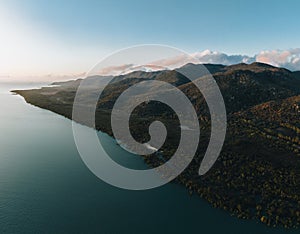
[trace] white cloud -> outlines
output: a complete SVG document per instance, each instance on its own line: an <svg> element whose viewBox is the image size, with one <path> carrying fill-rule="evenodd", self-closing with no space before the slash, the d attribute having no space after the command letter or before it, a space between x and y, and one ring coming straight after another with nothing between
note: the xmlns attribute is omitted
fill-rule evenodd
<svg viewBox="0 0 300 234"><path fill-rule="evenodd" d="M199 60L200 63L210 63L228 65L235 64L244 62L245 63L251 63L255 61L256 60L252 57L251 57L244 55L228 55L224 53L218 52L214 52L209 50L205 50L205 51L192 54L192 56Z"/></svg>
<svg viewBox="0 0 300 234"><path fill-rule="evenodd" d="M245 55L228 55L224 53L214 52L207 50L193 54L191 55L199 60L199 63L210 63L217 64L230 65L240 63L245 63L260 62L269 64L275 66L279 67L283 67L293 71L300 70L300 48L293 48L295 49L283 50L273 50L267 51L269 50L259 52L258 54L252 57Z"/></svg>
<svg viewBox="0 0 300 234"><path fill-rule="evenodd" d="M283 50L275 50L267 51L269 50L259 52L256 56L238 55L227 55L227 54L215 51L205 50L201 52L198 52L191 54L194 63L207 63L216 64L231 65L241 63L247 63L249 64L255 62L260 62L269 64L274 66L286 68L293 71L300 70L300 48L293 48L295 49ZM173 59L175 58L169 60L169 63L165 61L165 64L171 65L171 61L177 61L173 64L182 64L185 60L186 61L183 57L181 63L177 62L181 58Z"/></svg>
<svg viewBox="0 0 300 234"><path fill-rule="evenodd" d="M283 67L284 67L291 70L300 70L300 48L296 48L296 49L285 50L281 50L263 51L256 55L256 61L270 64L274 66Z"/></svg>
<svg viewBox="0 0 300 234"><path fill-rule="evenodd" d="M182 54L178 56L151 62L151 65L131 64L126 64L119 66L113 66L102 69L102 71L98 74L107 75L115 75L128 73L137 70L152 71L166 69L172 69L180 67L188 63L205 63L229 65L241 63L247 63L260 62L269 64L275 66L279 67L283 67L293 71L300 70L300 48L295 49L284 50L260 51L257 55L253 56L241 55L228 55L224 53L214 51L206 50L199 52L194 53L189 56L185 54Z"/></svg>

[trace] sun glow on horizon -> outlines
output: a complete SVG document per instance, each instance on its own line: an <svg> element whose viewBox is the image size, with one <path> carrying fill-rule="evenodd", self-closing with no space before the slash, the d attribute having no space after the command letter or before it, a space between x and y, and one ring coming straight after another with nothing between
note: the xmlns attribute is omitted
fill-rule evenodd
<svg viewBox="0 0 300 234"><path fill-rule="evenodd" d="M271 4L261 1L248 1L242 4L230 4L211 1L193 1L189 4L155 0L151 5L139 0L134 4L129 4L123 1L77 1L71 4L69 1L3 0L0 5L0 80L6 79L39 80L52 79L56 80L81 76L108 55L123 48L143 44L161 44L179 48L194 54L199 59L200 63L220 63L227 65L242 61L248 63L255 61L265 62L276 66L280 66L293 70L300 70L299 30L297 30L298 14L298 1L292 9L282 2ZM189 13L182 17L178 17L183 9ZM271 17L283 13L282 17ZM199 9L203 9L202 14L198 14ZM155 3L159 3L159 9ZM269 27L273 25L278 27Z"/></svg>
<svg viewBox="0 0 300 234"><path fill-rule="evenodd" d="M34 79L44 79L51 76L55 79L66 76L74 77L82 74L88 70L104 55L107 49L92 48L88 46L84 47L78 47L67 42L54 37L46 28L42 28L34 23L28 20L21 12L16 9L12 9L2 4L0 7L0 27L1 31L0 42L0 79L7 78L15 78L34 77Z"/></svg>

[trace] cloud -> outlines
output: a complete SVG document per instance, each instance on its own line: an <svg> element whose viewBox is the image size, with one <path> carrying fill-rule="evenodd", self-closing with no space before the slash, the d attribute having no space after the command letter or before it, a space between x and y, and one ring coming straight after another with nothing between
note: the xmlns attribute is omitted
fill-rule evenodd
<svg viewBox="0 0 300 234"><path fill-rule="evenodd" d="M282 50L268 50L259 52L258 54L252 57L245 55L228 55L224 53L217 52L213 52L208 50L192 54L192 56L198 59L199 63L210 63L217 64L230 65L240 63L247 63L260 62L269 64L278 67L283 67L293 71L300 70L300 48L294 48L296 49Z"/></svg>
<svg viewBox="0 0 300 234"><path fill-rule="evenodd" d="M163 61L163 65L172 66L182 65L187 62L200 63L207 63L216 64L231 65L241 63L245 63L249 64L255 62L260 62L269 64L275 66L279 67L283 67L293 71L300 70L300 48L293 48L295 49L283 50L275 50L267 51L269 50L259 52L256 56L240 55L228 55L224 53L215 51L205 50L201 52L198 52L191 54L191 58L186 58L189 56L184 56L173 58L167 61Z"/></svg>
<svg viewBox="0 0 300 234"><path fill-rule="evenodd" d="M129 69L135 65L133 64L125 64L121 65L115 66L110 66L102 68L97 72L95 72L99 75L104 75L102 76L107 75L118 75L124 71L128 70Z"/></svg>
<svg viewBox="0 0 300 234"><path fill-rule="evenodd" d="M199 60L193 56L190 56L186 54L180 54L180 55L173 57L165 59L155 61L151 62L151 64L155 64L158 66L159 66L170 69L174 69L182 66L188 63L199 63Z"/></svg>
<svg viewBox="0 0 300 234"><path fill-rule="evenodd" d="M102 68L98 71L93 72L92 74L100 75L102 76L106 76L110 75L115 76L122 75L136 71L144 71L146 72L164 70L165 68L165 67L160 65L154 64L137 65L135 64L122 64L124 65L114 66L110 66Z"/></svg>
<svg viewBox="0 0 300 234"><path fill-rule="evenodd" d="M263 51L256 55L256 61L266 63L274 66L288 68L286 69L293 70L300 70L300 48L296 48L296 49L285 50L281 50Z"/></svg>
<svg viewBox="0 0 300 234"><path fill-rule="evenodd" d="M260 62L269 64L275 66L279 67L283 67L293 71L300 70L300 47L295 49L283 50L268 50L259 52L256 56L240 55L228 55L224 53L215 51L205 50L201 52L197 52L189 55L185 54L181 54L177 56L159 60L154 61L149 64L126 64L118 66L112 66L106 67L101 69L98 74L103 75L117 75L124 74L139 70L144 71L154 71L166 69L174 69L182 66L188 63L201 64L209 63L213 64L217 64L230 65L241 63L245 63L249 64L255 62Z"/></svg>
<svg viewBox="0 0 300 234"><path fill-rule="evenodd" d="M212 63L217 64L230 65L240 63L251 63L255 61L256 60L252 57L251 57L244 55L228 55L224 53L218 52L213 52L209 50L205 50L205 51L193 54L194 57L198 59L200 63Z"/></svg>

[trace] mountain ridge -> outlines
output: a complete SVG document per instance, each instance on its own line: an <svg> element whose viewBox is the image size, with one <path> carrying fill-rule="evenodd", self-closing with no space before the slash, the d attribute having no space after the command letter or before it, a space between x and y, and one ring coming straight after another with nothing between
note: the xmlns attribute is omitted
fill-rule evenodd
<svg viewBox="0 0 300 234"><path fill-rule="evenodd" d="M300 126L298 122L300 111L300 72L292 72L286 69L259 63L246 64L242 63L230 66L208 64L204 70L203 65L187 64L179 69L150 72L136 72L114 77L113 82L106 86L98 102L96 112L96 128L113 136L110 124L110 114L116 100L125 90L142 81L151 80L165 81L172 84L187 96L197 112L201 130L199 147L193 161L183 173L176 178L176 182L182 184L192 193L196 193L216 207L221 208L238 217L255 219L271 226L295 227L300 225ZM183 74L188 74L196 81L211 73L222 92L227 112L228 126L223 149L217 161L210 171L202 177L198 177L198 169L205 152L210 137L210 119L209 110L202 95L193 83ZM151 155L144 156L145 161L151 168L162 164L172 156L180 138L180 126L175 113L165 105L154 101L140 104L131 115L130 124L130 129L134 138L141 142L149 141L148 127L155 119L164 123L168 131L168 135L165 143L161 149L164 153L158 157ZM27 102L62 115L72 120L72 107L77 88L82 80L61 83L56 83L57 86L31 90L15 90L14 92L24 97ZM97 91L97 86L101 87L101 79L111 79L112 77L101 77L88 77L89 81L86 98ZM153 90L154 95L159 91Z"/></svg>

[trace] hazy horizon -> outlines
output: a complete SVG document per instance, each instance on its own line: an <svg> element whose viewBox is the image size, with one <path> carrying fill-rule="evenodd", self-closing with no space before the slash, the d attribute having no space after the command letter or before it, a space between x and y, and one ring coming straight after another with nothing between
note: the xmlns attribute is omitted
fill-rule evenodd
<svg viewBox="0 0 300 234"><path fill-rule="evenodd" d="M0 40L0 79L11 77L29 77L44 81L48 79L63 80L67 77L77 77L82 75L107 55L123 48L141 44L162 44L179 48L191 54L198 54L201 62L208 63L221 63L227 65L245 61L256 61L268 63L272 65L285 67L292 70L300 70L300 51L298 41L300 33L297 29L299 1L293 1L294 8L282 2L252 1L242 3L238 1L222 2L217 1L205 2L192 1L188 3L181 2L174 4L170 1L161 2L157 1L133 1L129 4L119 1L90 1L88 5L83 1L78 1L74 4L58 1L39 1L29 0L20 2L14 0L0 2L0 27L2 32ZM156 17L151 17L154 11ZM183 14L185 17L176 17Z"/></svg>

